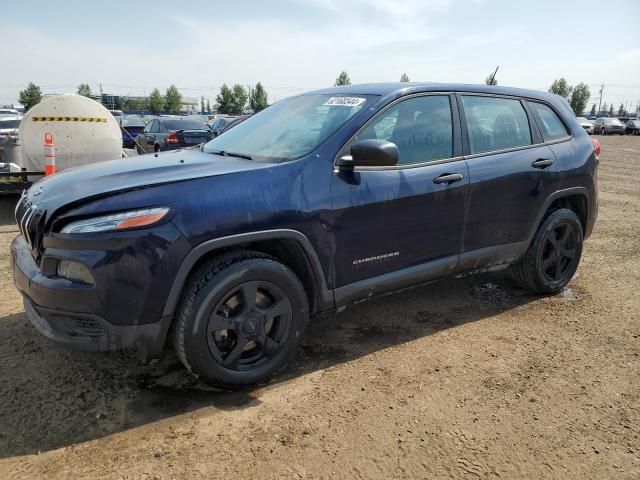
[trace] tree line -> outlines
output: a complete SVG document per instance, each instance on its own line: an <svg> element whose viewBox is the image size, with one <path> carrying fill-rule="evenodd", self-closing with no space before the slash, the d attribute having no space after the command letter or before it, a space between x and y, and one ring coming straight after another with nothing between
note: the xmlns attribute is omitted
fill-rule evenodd
<svg viewBox="0 0 640 480"><path fill-rule="evenodd" d="M241 115L248 106L254 113L268 107L268 97L263 85L259 82L254 87L247 89L238 83L230 87L225 83L216 97L217 106L217 112L232 115ZM182 103L182 96L175 85L171 85L163 95L156 87L149 96L139 99L117 97L116 109L139 111L148 111L153 114L165 113L176 114L181 111ZM557 78L547 90L566 98L575 114L579 115L584 114L591 95L590 89L585 83L581 82L574 86L569 85L565 78ZM42 93L40 87L30 82L26 89L19 93L19 101L27 111L42 100ZM593 103L590 111L590 115L607 116L625 116L629 113L622 102L616 111L613 104L608 105L605 101L599 108ZM351 85L351 79L346 71L341 71L335 81L333 86ZM200 113L212 113L210 102L202 96L200 100ZM91 96L92 92L89 84L83 83L78 86L77 93L86 96ZM487 85L499 85L494 72L484 79ZM409 76L405 73L401 73L400 82L410 82ZM636 107L636 114L640 113L640 101Z"/></svg>

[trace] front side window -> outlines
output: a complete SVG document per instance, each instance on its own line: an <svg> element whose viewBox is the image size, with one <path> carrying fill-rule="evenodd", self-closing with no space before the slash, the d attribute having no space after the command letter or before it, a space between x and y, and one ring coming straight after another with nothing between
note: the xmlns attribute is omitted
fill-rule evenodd
<svg viewBox="0 0 640 480"><path fill-rule="evenodd" d="M551 141L563 138L568 136L568 132L564 124L553 110L549 107L543 104L535 102L529 102L529 105L535 117L539 127L544 141Z"/></svg>
<svg viewBox="0 0 640 480"><path fill-rule="evenodd" d="M462 99L466 117L471 153L474 154L523 146L532 145L531 133L526 113L519 100L495 97L476 96L464 95Z"/></svg>
<svg viewBox="0 0 640 480"><path fill-rule="evenodd" d="M204 151L210 153L225 152L231 156L235 153L250 157L256 161L279 162L297 159L312 152L369 103L374 96L368 95L352 95L311 94L287 98L272 105L247 119L205 145Z"/></svg>
<svg viewBox="0 0 640 480"><path fill-rule="evenodd" d="M436 95L411 98L401 102L386 110L378 117L363 131L357 136L356 140L371 139L387 140L397 145L399 152L399 159L398 164L403 165L449 158L453 157L453 134L452 117L449 97L444 95Z"/></svg>

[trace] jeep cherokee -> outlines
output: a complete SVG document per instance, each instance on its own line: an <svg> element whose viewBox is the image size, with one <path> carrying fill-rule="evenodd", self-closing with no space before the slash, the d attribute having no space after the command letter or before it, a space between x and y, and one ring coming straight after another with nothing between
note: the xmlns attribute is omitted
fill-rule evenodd
<svg viewBox="0 0 640 480"><path fill-rule="evenodd" d="M235 387L261 381L283 368L297 350L309 318L390 291L452 275L511 267L520 286L543 295L560 292L573 276L597 215L596 173L600 146L584 132L564 98L547 93L494 86L401 83L346 86L311 92L281 100L196 150L180 150L70 169L37 182L17 203L16 217L21 233L11 244L15 283L24 297L25 312L37 330L54 341L89 350L134 349L147 357L156 356L171 342L187 370L207 382Z"/></svg>

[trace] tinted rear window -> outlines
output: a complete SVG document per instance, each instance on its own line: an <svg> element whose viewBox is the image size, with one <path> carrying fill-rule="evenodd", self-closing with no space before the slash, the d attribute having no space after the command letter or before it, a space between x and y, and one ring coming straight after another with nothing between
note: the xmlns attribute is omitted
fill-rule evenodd
<svg viewBox="0 0 640 480"><path fill-rule="evenodd" d="M198 129L203 130L207 128L204 123L194 120L164 120L162 122L167 129L172 130Z"/></svg>
<svg viewBox="0 0 640 480"><path fill-rule="evenodd" d="M558 116L551 108L543 104L535 102L529 102L529 105L535 117L541 132L544 141L552 141L566 137L569 133L561 119Z"/></svg>
<svg viewBox="0 0 640 480"><path fill-rule="evenodd" d="M532 143L530 130L527 115L519 100L505 98L477 96L466 96L462 97L467 122L471 153L481 153L490 151L506 149L529 145Z"/></svg>

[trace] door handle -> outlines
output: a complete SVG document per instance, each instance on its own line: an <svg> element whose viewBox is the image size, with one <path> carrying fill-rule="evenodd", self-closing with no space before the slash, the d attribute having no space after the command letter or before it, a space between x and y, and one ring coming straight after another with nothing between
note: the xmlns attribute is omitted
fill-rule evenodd
<svg viewBox="0 0 640 480"><path fill-rule="evenodd" d="M435 178L433 181L436 184L444 184L442 183L451 184L457 182L463 179L463 175L458 173L454 173L456 174L443 174Z"/></svg>
<svg viewBox="0 0 640 480"><path fill-rule="evenodd" d="M544 169L553 164L553 161L549 159L539 159L530 164L535 168Z"/></svg>

